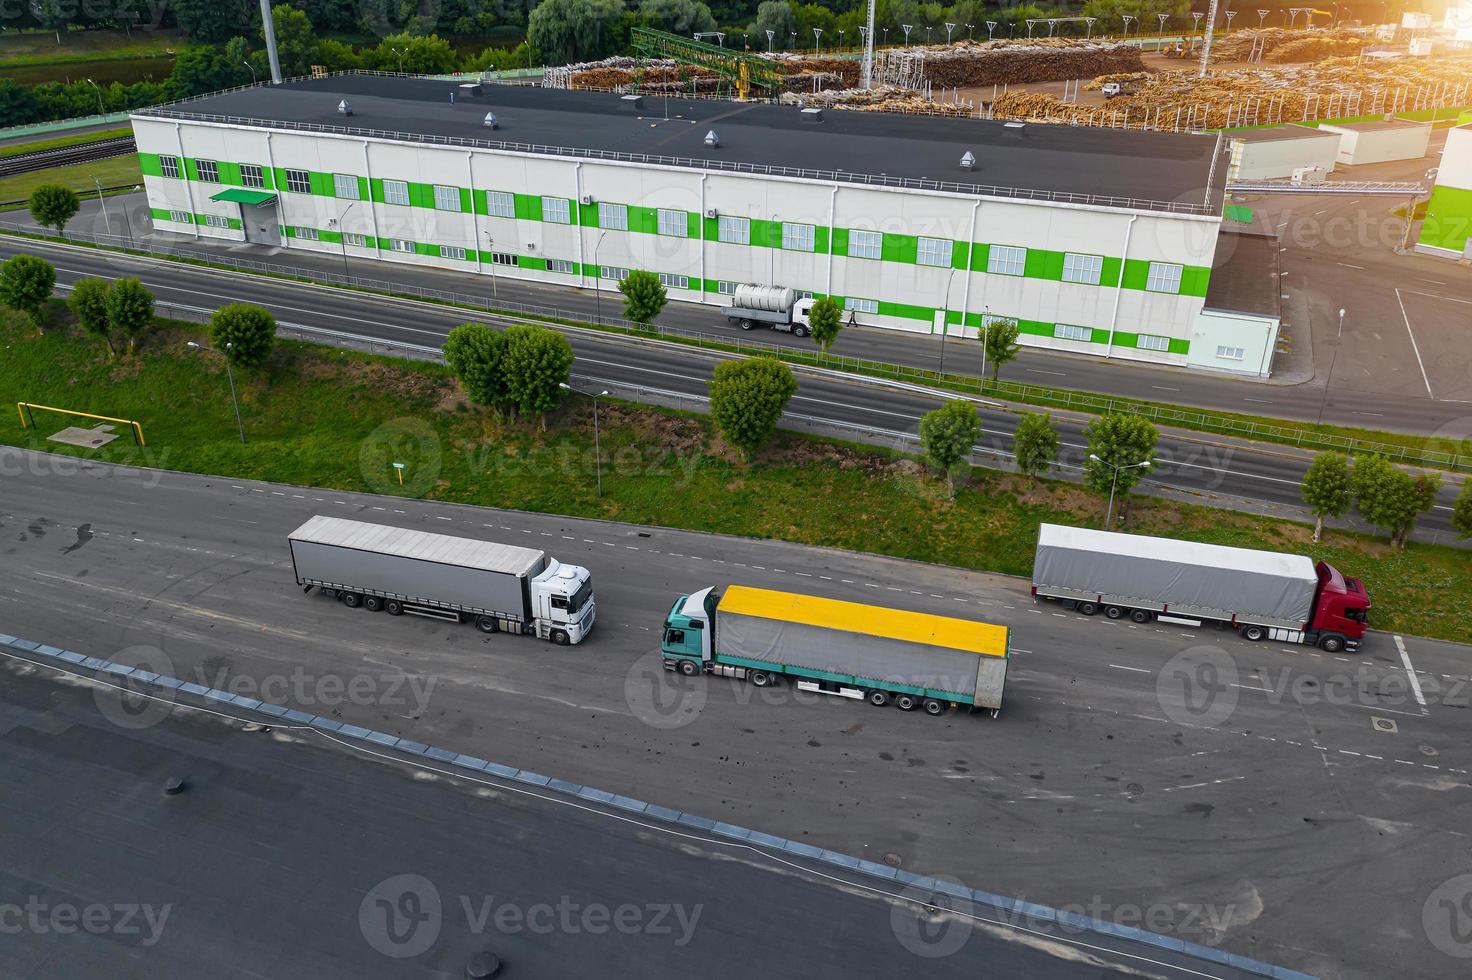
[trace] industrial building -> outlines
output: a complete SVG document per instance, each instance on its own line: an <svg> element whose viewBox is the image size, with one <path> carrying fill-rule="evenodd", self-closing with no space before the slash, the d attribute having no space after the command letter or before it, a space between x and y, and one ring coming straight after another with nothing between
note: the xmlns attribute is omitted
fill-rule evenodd
<svg viewBox="0 0 1472 980"><path fill-rule="evenodd" d="M1231 132L1231 160L1229 176L1230 180L1255 180L1289 178L1310 169L1332 172L1338 160L1341 135L1337 132L1305 125L1291 124Z"/></svg>
<svg viewBox="0 0 1472 980"><path fill-rule="evenodd" d="M724 306L739 283L773 284L840 299L862 325L975 337L986 316L1016 318L1028 345L1096 355L1260 373L1252 351L1272 346L1268 337L1198 339L1217 246L1228 166L1225 142L1216 136L1142 132L473 84L360 74L347 74L219 93L132 114L150 205L157 228L188 235L442 267L589 289L612 289L629 268L657 271L675 300Z"/></svg>
<svg viewBox="0 0 1472 980"><path fill-rule="evenodd" d="M1342 165L1363 165L1420 159L1427 155L1431 130L1431 123L1390 118L1382 120L1339 123L1322 123L1318 128L1324 132L1335 133L1340 136L1338 163Z"/></svg>
<svg viewBox="0 0 1472 980"><path fill-rule="evenodd" d="M1417 250L1444 257L1472 260L1472 115L1467 120L1449 132L1419 235Z"/></svg>

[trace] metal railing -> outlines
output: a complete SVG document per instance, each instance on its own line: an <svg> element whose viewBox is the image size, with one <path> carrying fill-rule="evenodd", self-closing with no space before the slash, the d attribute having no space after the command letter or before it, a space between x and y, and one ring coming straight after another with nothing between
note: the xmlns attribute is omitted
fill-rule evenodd
<svg viewBox="0 0 1472 980"><path fill-rule="evenodd" d="M615 317L599 317L583 311L492 299L485 292L471 293L227 256L201 250L143 242L131 247L133 252L177 258L329 286L342 286L377 294L390 294L473 311L489 322L530 319L597 328L604 332L748 356L770 356L793 364L957 390L968 394L1096 415L1116 413L1139 414L1158 424L1249 439L1266 440L1303 449L1377 454L1399 463L1456 471L1472 471L1472 455L1462 442L1456 450L1444 451L1351 438L1308 427L1239 418L1199 409L1163 405L1126 398L1004 381L844 355L751 339L739 334L714 334L677 326L642 324ZM69 232L65 239L126 248L123 237ZM374 339L372 353L394 353L407 350L434 351L432 347ZM290 326L302 340L334 332L306 326ZM343 333L344 345L364 343L364 338ZM33 236L53 240L56 236Z"/></svg>

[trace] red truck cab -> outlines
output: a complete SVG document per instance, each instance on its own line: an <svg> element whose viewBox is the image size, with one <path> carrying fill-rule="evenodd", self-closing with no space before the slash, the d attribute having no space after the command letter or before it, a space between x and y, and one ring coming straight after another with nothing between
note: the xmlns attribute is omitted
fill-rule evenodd
<svg viewBox="0 0 1472 980"><path fill-rule="evenodd" d="M1320 561L1315 565L1319 582L1312 619L1308 631L1321 637L1342 636L1350 647L1356 646L1367 630L1368 612L1371 606L1371 600L1360 580L1346 577L1326 561Z"/></svg>

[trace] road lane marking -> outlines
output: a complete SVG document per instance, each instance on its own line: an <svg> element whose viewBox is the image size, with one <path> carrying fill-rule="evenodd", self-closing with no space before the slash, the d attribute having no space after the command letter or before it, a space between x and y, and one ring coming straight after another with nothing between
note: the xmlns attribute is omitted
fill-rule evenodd
<svg viewBox="0 0 1472 980"><path fill-rule="evenodd" d="M1349 268L1358 270L1363 271L1365 267L1357 265L1341 262L1337 262L1338 265Z"/></svg>
<svg viewBox="0 0 1472 980"><path fill-rule="evenodd" d="M1432 391L1411 326L1404 304L1400 289L1396 287L1395 291L1403 318L1415 355L1417 362L1422 374L1424 383L1428 392L1428 396L1434 399L1435 397Z"/></svg>
<svg viewBox="0 0 1472 980"><path fill-rule="evenodd" d="M1396 634L1394 640L1397 647L1416 701L1425 714L1426 708L1426 701L1416 674L1401 636Z"/></svg>
<svg viewBox="0 0 1472 980"><path fill-rule="evenodd" d="M1110 663L1108 666L1117 669L1135 672L1150 673L1152 672L1147 669L1127 666Z"/></svg>

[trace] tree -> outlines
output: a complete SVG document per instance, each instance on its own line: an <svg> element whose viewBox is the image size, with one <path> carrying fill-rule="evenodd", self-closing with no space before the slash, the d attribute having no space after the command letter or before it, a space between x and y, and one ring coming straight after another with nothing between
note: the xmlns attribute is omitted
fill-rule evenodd
<svg viewBox="0 0 1472 980"><path fill-rule="evenodd" d="M632 321L647 324L655 319L667 303L667 291L656 273L643 270L633 270L618 283L618 288L625 298L625 318Z"/></svg>
<svg viewBox="0 0 1472 980"><path fill-rule="evenodd" d="M1453 528L1461 538L1472 538L1472 479L1465 479L1455 503L1451 520Z"/></svg>
<svg viewBox="0 0 1472 980"><path fill-rule="evenodd" d="M458 57L447 41L436 35L415 35L401 33L386 37L365 57L365 61L378 70L416 74L443 74L455 70Z"/></svg>
<svg viewBox="0 0 1472 980"><path fill-rule="evenodd" d="M84 331L103 340L111 357L116 354L111 338L111 323L108 310L110 284L104 279L87 277L80 280L73 286L68 302L71 309Z"/></svg>
<svg viewBox="0 0 1472 980"><path fill-rule="evenodd" d="M986 317L984 323L981 338L984 346L986 359L991 368L992 380L996 383L1001 366L1014 361L1020 351L1020 347L1017 342L1019 331L1018 323L1015 319L1006 317Z"/></svg>
<svg viewBox="0 0 1472 980"><path fill-rule="evenodd" d="M230 58L231 47L227 46L223 54L219 48L203 45L192 45L180 50L168 79L182 97L205 94L247 83L251 78L250 73L243 63L249 52L238 48L239 57ZM244 38L231 40L245 45Z"/></svg>
<svg viewBox="0 0 1472 980"><path fill-rule="evenodd" d="M1089 455L1084 464L1084 481L1087 486L1102 495L1113 495L1121 498L1121 518L1127 508L1129 491L1144 477L1147 467L1139 465L1151 459L1158 437L1158 429L1141 415L1115 413L1096 418L1086 427Z"/></svg>
<svg viewBox="0 0 1472 980"><path fill-rule="evenodd" d="M1013 440L1013 452L1015 464L1020 472L1033 477L1041 477L1056 460L1060 439L1049 414L1026 412L1020 416Z"/></svg>
<svg viewBox="0 0 1472 980"><path fill-rule="evenodd" d="M507 398L523 415L538 414L541 428L545 429L545 413L558 405L563 393L560 386L568 381L574 357L570 344L562 333L550 328L527 324L519 324L508 327L504 333L503 367Z"/></svg>
<svg viewBox="0 0 1472 980"><path fill-rule="evenodd" d="M455 373L467 394L473 401L498 409L509 402L504 366L506 342L502 333L480 323L467 323L454 328L448 336L443 349L446 361Z"/></svg>
<svg viewBox="0 0 1472 980"><path fill-rule="evenodd" d="M837 300L830 297L823 297L815 301L809 312L809 324L813 338L823 352L828 352L837 340L842 327L842 310Z"/></svg>
<svg viewBox="0 0 1472 980"><path fill-rule="evenodd" d="M318 41L312 23L304 12L284 3L272 7L279 63L283 77L288 78L304 76L308 74L316 52ZM263 31L260 38L264 41Z"/></svg>
<svg viewBox="0 0 1472 980"><path fill-rule="evenodd" d="M555 64L585 61L599 58L611 52L614 39L614 28L625 12L620 0L543 0L532 10L528 20L527 38L531 45L540 51L548 62Z"/></svg>
<svg viewBox="0 0 1472 980"><path fill-rule="evenodd" d="M772 31L774 35L773 47L779 50L790 45L790 34L798 29L797 18L790 3L785 0L765 0L758 7L755 20L753 42L764 46L766 42L766 31Z"/></svg>
<svg viewBox="0 0 1472 980"><path fill-rule="evenodd" d="M1341 453L1324 451L1316 456L1305 474L1301 490L1303 499L1316 517L1312 541L1320 542L1325 518L1338 518L1347 512L1352 503L1350 470L1348 457Z"/></svg>
<svg viewBox="0 0 1472 980"><path fill-rule="evenodd" d="M963 462L968 459L980 434L980 421L974 405L966 399L950 400L941 407L922 416L919 425L919 434L921 445L929 461L945 473L950 494L954 495L955 487L954 477Z"/></svg>
<svg viewBox="0 0 1472 980"><path fill-rule="evenodd" d="M1351 489L1357 510L1367 522L1388 532L1393 546L1403 550L1419 516L1434 505L1436 492L1440 484L1440 476L1429 474L1412 475L1394 467L1382 456L1356 456L1351 473Z"/></svg>
<svg viewBox="0 0 1472 980"><path fill-rule="evenodd" d="M204 43L218 43L246 32L251 26L256 16L257 4L244 0L173 0L172 6L179 26L189 35L191 40Z"/></svg>
<svg viewBox="0 0 1472 980"><path fill-rule="evenodd" d="M667 32L687 37L699 32L715 31L717 25L715 19L706 3L695 0L644 0L639 6L639 15L648 26Z"/></svg>
<svg viewBox="0 0 1472 980"><path fill-rule="evenodd" d="M0 302L28 315L39 331L43 326L43 310L54 289L55 283L55 269L51 264L37 257L21 254L6 261L0 268Z"/></svg>
<svg viewBox="0 0 1472 980"><path fill-rule="evenodd" d="M64 227L77 213L80 208L80 198L76 192L65 186L54 184L45 184L35 188L28 200L29 211L34 220L42 226L55 228L59 234L64 235Z"/></svg>
<svg viewBox="0 0 1472 980"><path fill-rule="evenodd" d="M127 277L118 280L114 283L107 296L107 312L111 325L128 338L128 352L133 354L138 340L142 338L152 325L154 313L154 296L136 277Z"/></svg>
<svg viewBox="0 0 1472 980"><path fill-rule="evenodd" d="M210 334L213 345L235 366L258 367L266 362L275 344L276 322L273 315L263 308L251 304L235 303L216 310L210 320Z"/></svg>
<svg viewBox="0 0 1472 980"><path fill-rule="evenodd" d="M748 460L770 440L787 404L797 389L797 383L788 365L769 357L753 357L726 361L716 366L709 386L711 414L722 434Z"/></svg>

